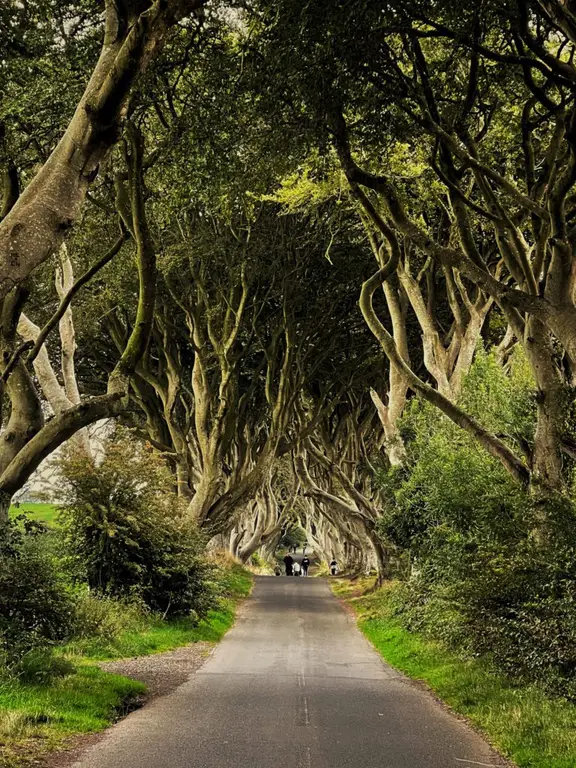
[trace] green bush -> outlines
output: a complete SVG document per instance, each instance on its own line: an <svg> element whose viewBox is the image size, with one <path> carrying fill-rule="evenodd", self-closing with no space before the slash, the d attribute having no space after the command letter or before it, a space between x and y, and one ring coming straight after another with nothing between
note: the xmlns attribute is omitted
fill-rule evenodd
<svg viewBox="0 0 576 768"><path fill-rule="evenodd" d="M112 436L104 446L104 457L99 464L84 454L67 450L59 464L64 481L64 504L61 515L63 533L74 576L77 581L86 581L91 589L102 595L124 599L139 599L151 610L166 616L183 616L193 611L200 616L205 615L215 602L210 580L213 567L203 558L204 540L193 525L185 517L179 501L173 492L173 480L163 461L138 441L121 432Z"/></svg>
<svg viewBox="0 0 576 768"><path fill-rule="evenodd" d="M74 638L78 639L101 638L114 639L120 636L123 632L140 630L147 626L147 617L148 609L141 601L133 600L121 600L93 593L83 589L77 597L75 609Z"/></svg>
<svg viewBox="0 0 576 768"><path fill-rule="evenodd" d="M44 664L44 674L48 676L52 673L49 662L51 646L68 639L74 631L75 613L75 601L71 588L51 552L44 535L36 533L38 529L27 527L23 530L21 526L14 523L9 527L0 556L0 648L1 666L12 675L34 676L31 671L34 666L38 671Z"/></svg>
<svg viewBox="0 0 576 768"><path fill-rule="evenodd" d="M465 655L487 657L501 670L529 681L537 681L559 694L576 697L576 516L572 504L548 498L546 509L547 528L541 529L541 506L513 481L503 468L466 434L429 405L414 400L402 423L410 461L404 470L379 476L385 498L392 500L378 526L385 543L410 556L411 576L394 591L394 606L405 627L434 638ZM491 429L515 444L529 444L532 438L534 396L522 357L515 360L510 373L505 373L490 355L480 354L465 383L461 400L469 411Z"/></svg>
<svg viewBox="0 0 576 768"><path fill-rule="evenodd" d="M497 668L525 680L538 682L550 690L572 698L576 696L576 563L575 550L550 546L544 550L529 538L513 550L506 552L493 545L471 546L469 541L452 541L449 549L452 559L448 566L447 551L442 549L422 562L418 576L401 586L394 596L397 613L408 628L444 642L446 646L460 651L469 656L482 656L490 659Z"/></svg>

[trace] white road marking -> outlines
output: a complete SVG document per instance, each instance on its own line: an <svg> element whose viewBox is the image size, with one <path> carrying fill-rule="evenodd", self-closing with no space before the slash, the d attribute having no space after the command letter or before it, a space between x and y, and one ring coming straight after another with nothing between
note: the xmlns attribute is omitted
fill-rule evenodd
<svg viewBox="0 0 576 768"><path fill-rule="evenodd" d="M303 698L303 705L304 721L305 725L309 725L311 723L310 722L307 697L305 695Z"/></svg>
<svg viewBox="0 0 576 768"><path fill-rule="evenodd" d="M480 766L484 766L487 768L495 768L494 764L493 763L489 764L486 763L469 760L466 759L454 758L457 762L465 763L467 764Z"/></svg>

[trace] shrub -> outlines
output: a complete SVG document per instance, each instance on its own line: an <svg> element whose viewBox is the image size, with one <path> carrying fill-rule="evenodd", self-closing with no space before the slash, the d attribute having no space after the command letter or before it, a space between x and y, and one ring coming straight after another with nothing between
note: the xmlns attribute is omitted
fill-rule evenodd
<svg viewBox="0 0 576 768"><path fill-rule="evenodd" d="M506 552L490 543L471 548L469 541L452 542L449 549L453 559L449 568L446 564L447 552L441 549L421 563L419 575L396 590L394 602L398 614L407 628L441 640L448 646L470 655L486 656L500 669L516 677L539 682L550 690L572 698L576 696L576 563L574 549L550 545L543 549L529 538L513 550Z"/></svg>
<svg viewBox="0 0 576 768"><path fill-rule="evenodd" d="M204 541L196 529L185 517L173 489L173 480L163 461L139 441L120 430L107 440L102 461L98 464L85 454L67 450L59 464L64 481L64 504L61 514L63 531L76 581L85 580L91 589L106 596L142 600L149 609L167 616L182 616L194 611L203 616L213 604L213 593L210 583L212 567L203 556Z"/></svg>
<svg viewBox="0 0 576 768"><path fill-rule="evenodd" d="M44 535L36 533L38 529L17 527L12 523L0 555L0 652L3 667L12 674L30 677L50 676L54 670L49 663L51 646L69 638L73 632L75 616L75 602L71 588L51 552ZM37 669L38 674L31 673L33 668ZM45 669L40 676L42 664Z"/></svg>
<svg viewBox="0 0 576 768"><path fill-rule="evenodd" d="M408 440L409 463L403 471L379 476L385 498L392 500L378 527L384 540L410 556L413 575L395 590L393 605L407 628L422 632L467 655L487 656L498 668L523 679L540 682L557 693L576 697L576 516L572 504L548 498L546 535L534 536L538 518L533 499L511 479L504 469L466 434L429 405L414 400L404 419L403 429ZM461 399L467 409L492 430L529 445L532 438L533 393L521 358L516 360L508 376L491 357L481 352L467 379Z"/></svg>
<svg viewBox="0 0 576 768"><path fill-rule="evenodd" d="M114 639L120 636L123 632L143 629L146 625L147 607L140 601L134 600L130 601L117 599L83 590L78 596L76 604L74 628L74 639L100 638Z"/></svg>

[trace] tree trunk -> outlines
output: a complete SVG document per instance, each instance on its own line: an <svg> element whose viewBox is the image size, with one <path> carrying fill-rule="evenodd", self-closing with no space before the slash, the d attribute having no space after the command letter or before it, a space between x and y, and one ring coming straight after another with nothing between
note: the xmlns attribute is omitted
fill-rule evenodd
<svg viewBox="0 0 576 768"><path fill-rule="evenodd" d="M202 475L201 479L196 488L193 496L187 508L187 513L201 528L206 525L207 517L209 511L221 494L223 480L215 470L207 469Z"/></svg>
<svg viewBox="0 0 576 768"><path fill-rule="evenodd" d="M374 552L376 563L376 570L377 576L374 588L381 587L387 575L387 554L380 538L374 528L367 526L366 531Z"/></svg>
<svg viewBox="0 0 576 768"><path fill-rule="evenodd" d="M4 492L0 491L0 540L5 540L5 533L2 532L7 526L9 518L9 512L13 495L8 492Z"/></svg>

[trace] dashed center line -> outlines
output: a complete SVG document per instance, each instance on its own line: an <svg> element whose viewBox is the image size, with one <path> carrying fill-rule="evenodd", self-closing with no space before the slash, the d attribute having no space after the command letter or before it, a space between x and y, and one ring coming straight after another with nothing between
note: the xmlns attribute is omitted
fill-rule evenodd
<svg viewBox="0 0 576 768"><path fill-rule="evenodd" d="M309 714L307 697L303 695L303 709L304 721L305 725L309 725L310 721Z"/></svg>

